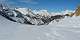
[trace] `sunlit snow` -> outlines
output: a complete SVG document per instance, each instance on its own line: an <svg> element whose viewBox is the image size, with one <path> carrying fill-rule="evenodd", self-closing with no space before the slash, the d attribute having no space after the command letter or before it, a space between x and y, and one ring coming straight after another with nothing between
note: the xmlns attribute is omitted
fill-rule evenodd
<svg viewBox="0 0 80 40"><path fill-rule="evenodd" d="M43 25L39 26L35 25L31 25L23 24L12 22L8 20L1 16L0 17L0 40L80 40L80 17L66 17L58 22L53 21L55 22L52 21L49 25Z"/></svg>

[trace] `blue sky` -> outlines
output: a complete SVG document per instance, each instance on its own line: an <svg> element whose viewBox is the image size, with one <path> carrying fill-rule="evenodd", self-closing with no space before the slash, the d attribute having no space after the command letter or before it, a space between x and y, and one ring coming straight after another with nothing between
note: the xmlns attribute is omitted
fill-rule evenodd
<svg viewBox="0 0 80 40"><path fill-rule="evenodd" d="M0 1L5 2L11 5L12 6L22 7L26 7L34 9L46 9L50 11L55 11L68 10L72 10L76 9L77 6L80 5L80 0L0 0Z"/></svg>

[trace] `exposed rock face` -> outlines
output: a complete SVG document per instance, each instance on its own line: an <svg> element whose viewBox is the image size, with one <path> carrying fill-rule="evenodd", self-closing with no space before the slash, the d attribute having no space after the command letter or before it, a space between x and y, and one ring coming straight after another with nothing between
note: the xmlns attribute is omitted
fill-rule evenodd
<svg viewBox="0 0 80 40"><path fill-rule="evenodd" d="M76 16L80 16L80 7L79 5L74 14Z"/></svg>
<svg viewBox="0 0 80 40"><path fill-rule="evenodd" d="M69 17L76 16L80 16L80 7L79 5L74 13L70 13L64 15L66 16L71 16Z"/></svg>

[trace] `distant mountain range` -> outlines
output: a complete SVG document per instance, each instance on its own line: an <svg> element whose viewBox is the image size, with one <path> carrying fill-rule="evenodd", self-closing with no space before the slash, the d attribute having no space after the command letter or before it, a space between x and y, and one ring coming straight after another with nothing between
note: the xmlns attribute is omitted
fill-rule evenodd
<svg viewBox="0 0 80 40"><path fill-rule="evenodd" d="M47 10L43 10L37 11L35 12L28 8L15 8L13 9L3 6L1 3L0 8L0 15L1 15L7 19L11 21L23 24L36 25L43 25L48 24L52 21L57 19L61 19L65 17L65 15L57 15L53 16L48 13Z"/></svg>

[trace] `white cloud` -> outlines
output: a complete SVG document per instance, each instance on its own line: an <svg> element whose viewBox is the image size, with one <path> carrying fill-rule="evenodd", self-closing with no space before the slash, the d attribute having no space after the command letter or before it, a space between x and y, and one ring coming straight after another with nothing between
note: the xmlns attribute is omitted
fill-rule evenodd
<svg viewBox="0 0 80 40"><path fill-rule="evenodd" d="M38 2L33 0L16 0L16 1L24 3L34 4L38 4ZM4 3L9 1L10 0L0 0L0 3ZM12 2L10 2L10 3L11 3Z"/></svg>
<svg viewBox="0 0 80 40"><path fill-rule="evenodd" d="M19 2L27 3L32 4L37 4L39 3L33 0L19 0Z"/></svg>
<svg viewBox="0 0 80 40"><path fill-rule="evenodd" d="M51 12L51 14L56 15L61 15L59 14L65 15L63 14L74 13L76 11L74 10L64 10L66 11L56 12Z"/></svg>
<svg viewBox="0 0 80 40"><path fill-rule="evenodd" d="M38 14L42 14L47 13L49 15L63 15L71 13L74 13L76 11L74 10L66 10L58 12L54 12L53 10L53 12L49 12L46 10L33 10L33 13Z"/></svg>
<svg viewBox="0 0 80 40"><path fill-rule="evenodd" d="M0 0L0 3L3 3L7 1L8 0Z"/></svg>

